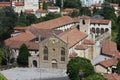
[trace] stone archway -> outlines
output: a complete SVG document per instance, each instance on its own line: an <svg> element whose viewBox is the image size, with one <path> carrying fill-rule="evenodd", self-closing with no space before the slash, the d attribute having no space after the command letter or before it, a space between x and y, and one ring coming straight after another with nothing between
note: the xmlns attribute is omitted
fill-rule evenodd
<svg viewBox="0 0 120 80"><path fill-rule="evenodd" d="M57 60L56 59L52 59L52 63L51 61L52 65L52 68L57 68L58 67L57 62Z"/></svg>
<svg viewBox="0 0 120 80"><path fill-rule="evenodd" d="M110 30L107 28L106 27L105 32L108 32Z"/></svg>
<svg viewBox="0 0 120 80"><path fill-rule="evenodd" d="M92 27L91 32L95 33L95 28L93 28Z"/></svg>
<svg viewBox="0 0 120 80"><path fill-rule="evenodd" d="M96 33L99 34L100 32L99 28L96 28Z"/></svg>
<svg viewBox="0 0 120 80"><path fill-rule="evenodd" d="M36 67L37 67L37 61L35 60L33 60L33 66Z"/></svg>
<svg viewBox="0 0 120 80"><path fill-rule="evenodd" d="M101 29L101 34L103 34L104 33L104 29L102 27Z"/></svg>

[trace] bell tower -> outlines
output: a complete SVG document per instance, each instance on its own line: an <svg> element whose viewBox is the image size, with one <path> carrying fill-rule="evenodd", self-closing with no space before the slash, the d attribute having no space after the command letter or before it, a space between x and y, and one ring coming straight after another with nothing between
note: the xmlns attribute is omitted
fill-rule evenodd
<svg viewBox="0 0 120 80"><path fill-rule="evenodd" d="M88 16L81 16L80 18L79 27L80 31L85 33L89 35L90 33L90 17Z"/></svg>

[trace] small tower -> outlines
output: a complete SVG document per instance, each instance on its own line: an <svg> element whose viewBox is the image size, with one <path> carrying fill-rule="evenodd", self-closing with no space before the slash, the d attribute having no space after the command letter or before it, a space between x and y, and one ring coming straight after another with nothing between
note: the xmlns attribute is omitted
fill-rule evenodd
<svg viewBox="0 0 120 80"><path fill-rule="evenodd" d="M80 18L79 27L80 31L85 33L89 35L90 33L90 17L88 16L81 16Z"/></svg>

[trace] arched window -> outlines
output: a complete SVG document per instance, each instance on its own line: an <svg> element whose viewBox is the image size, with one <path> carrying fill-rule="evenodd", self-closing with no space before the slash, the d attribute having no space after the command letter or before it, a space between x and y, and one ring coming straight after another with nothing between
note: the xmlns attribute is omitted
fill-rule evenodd
<svg viewBox="0 0 120 80"><path fill-rule="evenodd" d="M43 52L44 56L44 60L48 60L48 49L45 45Z"/></svg>
<svg viewBox="0 0 120 80"><path fill-rule="evenodd" d="M85 20L82 21L83 25L85 25Z"/></svg>
<svg viewBox="0 0 120 80"><path fill-rule="evenodd" d="M110 30L107 28L106 27L105 32L108 32Z"/></svg>
<svg viewBox="0 0 120 80"><path fill-rule="evenodd" d="M62 47L61 50L61 61L65 61L65 48Z"/></svg>
<svg viewBox="0 0 120 80"><path fill-rule="evenodd" d="M102 27L101 29L101 34L103 34L104 33L104 29Z"/></svg>

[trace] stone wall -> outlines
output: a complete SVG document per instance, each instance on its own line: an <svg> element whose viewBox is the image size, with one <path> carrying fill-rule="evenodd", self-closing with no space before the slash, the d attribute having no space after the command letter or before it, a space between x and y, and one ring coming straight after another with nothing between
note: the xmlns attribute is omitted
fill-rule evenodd
<svg viewBox="0 0 120 80"><path fill-rule="evenodd" d="M40 67L43 68L52 68L52 60L56 60L57 68L66 68L66 65L68 61L68 50L67 52L68 48L67 50L67 44L61 40L57 38L54 36L51 37L41 42L40 43L39 47L40 45L39 50L40 48ZM48 48L48 60L44 60L44 55L43 50L45 46ZM61 50L62 46L65 50L65 61L61 61Z"/></svg>

